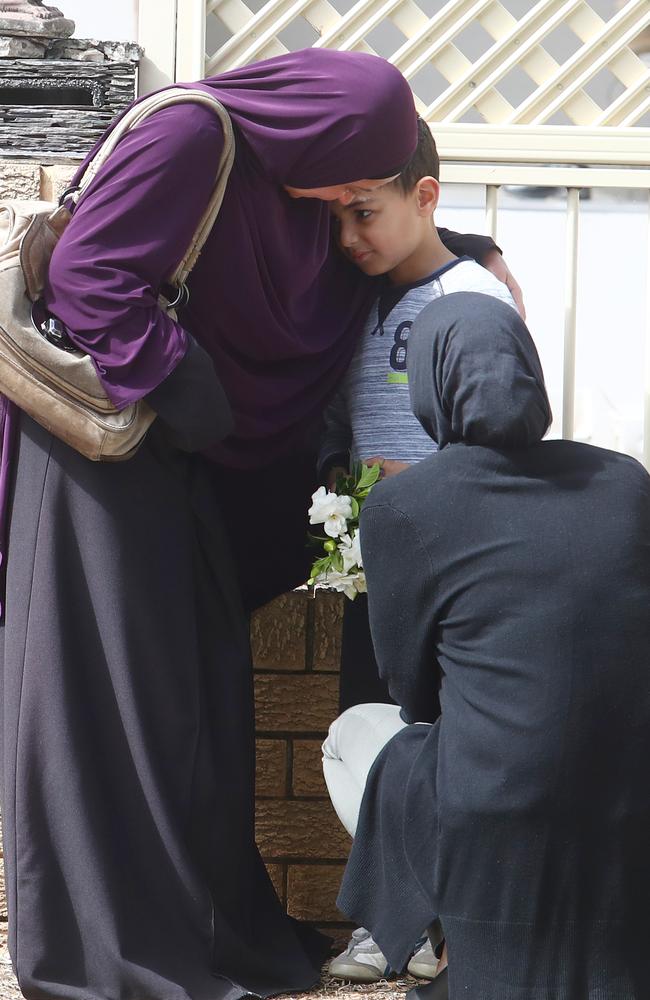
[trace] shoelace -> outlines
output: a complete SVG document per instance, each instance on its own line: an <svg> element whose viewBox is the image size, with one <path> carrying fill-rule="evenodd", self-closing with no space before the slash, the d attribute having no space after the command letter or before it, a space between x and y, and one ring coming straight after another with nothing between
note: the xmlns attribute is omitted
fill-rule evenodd
<svg viewBox="0 0 650 1000"><path fill-rule="evenodd" d="M378 947L368 930L364 928L358 928L353 931L347 950L349 955L354 950L365 952L369 952Z"/></svg>

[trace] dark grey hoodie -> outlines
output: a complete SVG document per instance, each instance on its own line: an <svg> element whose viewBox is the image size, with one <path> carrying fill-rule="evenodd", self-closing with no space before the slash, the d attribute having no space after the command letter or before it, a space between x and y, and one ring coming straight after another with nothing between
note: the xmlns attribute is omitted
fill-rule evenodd
<svg viewBox="0 0 650 1000"><path fill-rule="evenodd" d="M373 637L380 672L407 720L431 722L433 726L408 726L387 745L369 775L357 832L339 900L340 908L371 931L394 968L403 967L412 942L435 915L440 916L449 946L450 1000L647 1000L650 988L650 781L650 478L635 459L571 441L541 441L551 417L538 356L526 327L506 304L461 292L430 305L413 325L409 353L409 379L415 413L442 450L375 488L362 513L361 532Z"/></svg>

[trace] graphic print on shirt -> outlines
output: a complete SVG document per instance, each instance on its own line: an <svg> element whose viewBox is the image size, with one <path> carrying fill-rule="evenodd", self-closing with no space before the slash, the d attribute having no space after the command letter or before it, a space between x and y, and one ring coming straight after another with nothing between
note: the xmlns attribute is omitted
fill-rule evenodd
<svg viewBox="0 0 650 1000"><path fill-rule="evenodd" d="M390 365L395 373L405 373L407 356L408 340L409 333L412 326L412 321L404 321L398 325L394 337L394 344L391 350L389 359Z"/></svg>
<svg viewBox="0 0 650 1000"><path fill-rule="evenodd" d="M339 392L327 408L326 429L321 453L326 456L349 453L352 462L378 455L412 464L429 456L436 450L436 445L420 425L411 408L407 372L408 346L411 329L421 311L440 296L461 291L475 291L501 298L516 308L506 286L474 261L460 258L421 281L397 287L386 282L381 288L369 315L356 350Z"/></svg>
<svg viewBox="0 0 650 1000"><path fill-rule="evenodd" d="M399 302L416 286L388 287L379 297L377 304L377 323L370 335L383 337L390 333L392 342L388 359L389 369L386 380L388 384L397 385L408 385L407 364L408 338L414 319L401 319L402 310L397 310L398 321L394 327L389 322L391 316ZM432 282L430 276L423 284L434 285L429 289L429 294L432 299L444 294L440 281L436 277Z"/></svg>

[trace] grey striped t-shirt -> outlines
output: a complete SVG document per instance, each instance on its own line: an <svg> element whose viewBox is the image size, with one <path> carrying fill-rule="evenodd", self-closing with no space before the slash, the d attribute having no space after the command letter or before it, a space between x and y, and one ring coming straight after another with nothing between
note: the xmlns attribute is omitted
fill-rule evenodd
<svg viewBox="0 0 650 1000"><path fill-rule="evenodd" d="M326 428L320 452L319 466L324 467L331 457L350 451L352 461L378 456L413 463L426 457L436 450L436 445L426 434L411 411L406 366L409 332L414 320L423 308L436 298L456 291L470 291L493 295L515 308L515 304L506 286L490 272L469 258L464 257L452 262L426 278L411 285L386 287L371 309L355 354L338 392L326 411Z"/></svg>

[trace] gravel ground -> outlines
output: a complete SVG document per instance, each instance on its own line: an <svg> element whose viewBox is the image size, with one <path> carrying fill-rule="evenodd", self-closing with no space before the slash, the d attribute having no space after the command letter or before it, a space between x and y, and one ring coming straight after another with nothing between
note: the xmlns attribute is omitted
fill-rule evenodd
<svg viewBox="0 0 650 1000"><path fill-rule="evenodd" d="M409 977L389 981L381 979L377 984L367 985L344 983L327 976L324 971L321 988L310 993L290 995L297 1000L352 1000L361 1000L365 997L374 998L378 1000L402 1000L407 990L418 984L418 980ZM14 997L13 993L7 995Z"/></svg>

